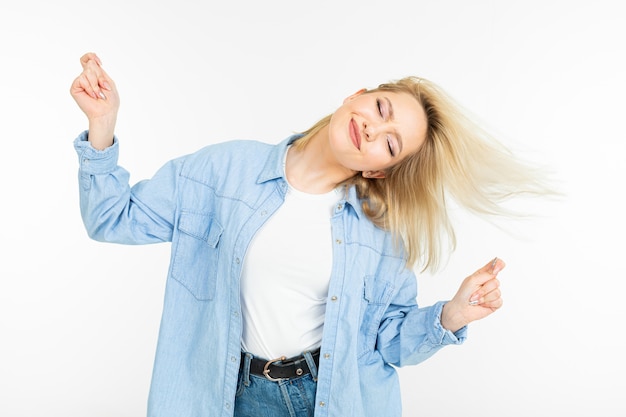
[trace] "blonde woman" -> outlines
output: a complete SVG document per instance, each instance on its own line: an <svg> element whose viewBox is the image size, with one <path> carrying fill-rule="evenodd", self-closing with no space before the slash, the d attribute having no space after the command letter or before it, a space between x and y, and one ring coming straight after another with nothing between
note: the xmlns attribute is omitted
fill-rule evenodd
<svg viewBox="0 0 626 417"><path fill-rule="evenodd" d="M439 88L425 79L407 78L347 97L335 112L305 132L273 145L250 141L234 141L210 146L168 162L151 178L130 186L128 173L117 164L120 143L114 133L119 101L114 81L104 71L97 56L91 52L81 58L83 71L71 85L71 94L88 119L89 128L73 142L80 160L79 181L81 214L91 239L127 244L172 243L171 259L148 407L148 416L293 416L401 416L400 384L394 367L421 363L446 345L463 343L468 324L492 314L503 305L497 275L506 265L496 257L465 279L452 299L418 308L415 268L435 270L443 256L443 241L455 241L445 208L448 195L476 213L501 213L500 200L521 192L542 192L541 186L516 159L469 121Z"/></svg>

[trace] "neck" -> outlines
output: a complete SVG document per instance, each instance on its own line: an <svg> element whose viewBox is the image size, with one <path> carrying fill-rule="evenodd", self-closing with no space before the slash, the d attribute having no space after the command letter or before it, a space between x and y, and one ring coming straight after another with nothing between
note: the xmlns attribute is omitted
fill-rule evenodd
<svg viewBox="0 0 626 417"><path fill-rule="evenodd" d="M287 155L285 168L287 179L292 186L301 191L312 194L319 194L328 192L335 188L341 183L355 174L355 172L346 168L338 163L329 148L328 131L327 125L311 137L303 148L298 149L294 146L290 147Z"/></svg>

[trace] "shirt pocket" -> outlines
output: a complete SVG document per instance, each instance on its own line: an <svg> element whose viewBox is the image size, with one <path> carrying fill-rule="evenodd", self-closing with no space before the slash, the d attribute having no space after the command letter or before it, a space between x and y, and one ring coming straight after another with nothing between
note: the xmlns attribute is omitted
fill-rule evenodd
<svg viewBox="0 0 626 417"><path fill-rule="evenodd" d="M182 211L178 225L178 237L175 242L175 248L173 252L172 268L171 277L182 285L197 299L203 301L213 300L215 294L217 279L217 271L219 256L219 243L223 228L211 214Z"/></svg>
<svg viewBox="0 0 626 417"><path fill-rule="evenodd" d="M393 295L394 289L393 283L384 280L372 275L368 275L364 277L363 295L361 305L361 311L360 332L359 336L360 340L359 349L361 354L374 350L377 336L381 321Z"/></svg>

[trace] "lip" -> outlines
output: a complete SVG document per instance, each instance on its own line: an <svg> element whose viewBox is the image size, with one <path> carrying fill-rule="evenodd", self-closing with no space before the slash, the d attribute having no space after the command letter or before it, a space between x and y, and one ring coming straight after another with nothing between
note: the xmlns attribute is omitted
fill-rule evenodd
<svg viewBox="0 0 626 417"><path fill-rule="evenodd" d="M361 142L361 137L354 119L352 119L351 118L349 127L350 137L355 147L359 150L360 150Z"/></svg>

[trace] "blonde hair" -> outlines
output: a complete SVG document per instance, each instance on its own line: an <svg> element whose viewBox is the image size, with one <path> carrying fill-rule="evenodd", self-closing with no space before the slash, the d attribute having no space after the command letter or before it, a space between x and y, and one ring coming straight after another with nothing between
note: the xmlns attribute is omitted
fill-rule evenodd
<svg viewBox="0 0 626 417"><path fill-rule="evenodd" d="M413 267L417 262L423 270L436 270L442 261L443 243L448 242L450 250L454 250L456 243L455 233L449 217L447 202L448 195L464 208L481 215L516 215L501 204L505 200L520 194L544 195L552 192L543 182L540 172L516 157L475 122L468 115L450 96L434 83L422 78L408 77L396 81L379 85L374 91L387 91L408 93L418 101L426 114L427 122L426 140L419 150L388 170L384 178L372 179L357 175L347 180L344 184L355 186L365 213L372 222L379 227L390 231L398 244L402 243L408 267ZM330 122L332 114L321 120L304 133L303 137L294 144L299 147L304 147L307 141Z"/></svg>

